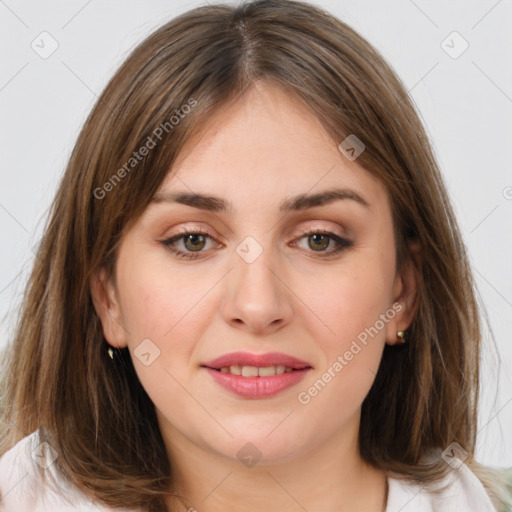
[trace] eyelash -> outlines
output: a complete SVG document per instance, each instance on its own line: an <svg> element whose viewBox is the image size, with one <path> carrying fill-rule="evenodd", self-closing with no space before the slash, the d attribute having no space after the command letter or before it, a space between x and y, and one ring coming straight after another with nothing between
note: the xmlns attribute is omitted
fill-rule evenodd
<svg viewBox="0 0 512 512"><path fill-rule="evenodd" d="M352 242L337 235L335 233L323 230L310 229L302 232L298 240L311 235L326 235L338 245L335 249L325 253L325 251L318 251L320 259L321 258L327 258L335 255L346 249L351 248L354 244ZM205 236L213 240L213 238L206 232L191 230L184 230L177 235L165 240L161 241L162 244L179 258L190 260L197 259L203 251L190 252L186 252L179 250L172 246L173 243L189 235L198 235Z"/></svg>

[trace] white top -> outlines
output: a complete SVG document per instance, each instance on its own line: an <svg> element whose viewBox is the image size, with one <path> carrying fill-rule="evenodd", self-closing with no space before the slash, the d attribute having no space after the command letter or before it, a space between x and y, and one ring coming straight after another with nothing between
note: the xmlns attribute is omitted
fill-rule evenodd
<svg viewBox="0 0 512 512"><path fill-rule="evenodd" d="M68 512L72 511L89 512L127 512L127 509L114 509L95 504L81 494L78 490L72 489L58 476L52 464L57 454L49 445L39 443L36 431L22 440L0 458L0 512ZM472 471L463 464L452 470L441 484L449 483L449 487L438 496L427 490L419 484L407 482L388 477L389 488L386 512L496 512L481 482ZM55 475L60 491L56 492L51 488L42 488L37 477L37 463Z"/></svg>

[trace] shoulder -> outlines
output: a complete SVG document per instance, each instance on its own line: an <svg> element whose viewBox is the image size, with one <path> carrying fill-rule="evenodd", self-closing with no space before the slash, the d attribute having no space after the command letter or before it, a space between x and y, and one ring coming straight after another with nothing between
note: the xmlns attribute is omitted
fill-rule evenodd
<svg viewBox="0 0 512 512"><path fill-rule="evenodd" d="M424 485L387 476L389 485L387 512L458 512L462 510L466 512L497 512L481 481L476 476L466 465L462 464L457 468L453 468L442 481L436 484Z"/></svg>
<svg viewBox="0 0 512 512"><path fill-rule="evenodd" d="M95 504L75 488L71 488L57 473L54 468L53 463L58 454L49 444L40 442L38 432L36 431L20 441L0 458L0 512L18 512L22 511L43 512L68 512L72 511L89 512L113 511L113 509ZM40 467L52 475L55 483L51 485L47 480L42 480L40 476Z"/></svg>

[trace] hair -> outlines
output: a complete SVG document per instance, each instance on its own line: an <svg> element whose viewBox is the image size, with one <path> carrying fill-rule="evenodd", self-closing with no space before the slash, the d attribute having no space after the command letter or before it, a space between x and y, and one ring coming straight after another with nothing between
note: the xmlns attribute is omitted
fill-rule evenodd
<svg viewBox="0 0 512 512"><path fill-rule="evenodd" d="M410 342L400 347L386 347L375 381L362 405L359 448L362 459L388 473L425 484L440 480L450 469L438 453L456 441L469 453L466 464L476 471L496 505L504 504L498 477L475 461L480 351L483 336L476 289L463 240L424 127L400 79L375 49L349 26L324 10L300 1L258 0L233 6L222 4L197 7L165 23L135 48L108 83L81 130L49 212L35 262L25 290L12 341L4 363L0 454L15 444L24 435L37 429L42 439L59 448L59 456L55 463L60 474L93 498L109 506L142 508L149 511L165 510L162 499L171 487L173 470L167 456L152 403L138 379L127 349L120 350L115 361L111 361L98 315L92 302L89 279L103 267L113 277L118 247L123 236L143 212L186 143L199 131L211 114L241 97L256 80L279 86L301 101L321 122L336 145L353 133L366 145L357 162L385 184L391 199L398 267L410 261L409 242L417 242L421 252L418 309L409 330ZM434 449L438 455L425 464L424 457ZM149 147L143 157L133 157L144 146Z"/></svg>

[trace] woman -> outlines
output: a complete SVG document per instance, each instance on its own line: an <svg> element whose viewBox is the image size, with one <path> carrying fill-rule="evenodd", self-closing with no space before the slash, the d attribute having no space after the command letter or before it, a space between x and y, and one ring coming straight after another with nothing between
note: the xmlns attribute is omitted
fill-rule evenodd
<svg viewBox="0 0 512 512"><path fill-rule="evenodd" d="M470 268L456 220L424 129L400 81L376 51L347 25L305 2L254 1L235 7L214 4L189 11L160 28L137 47L106 87L81 132L56 197L34 267L6 367L0 477L3 510L225 510L359 510L363 511L506 510L508 496L500 477L474 461L481 330Z"/></svg>

